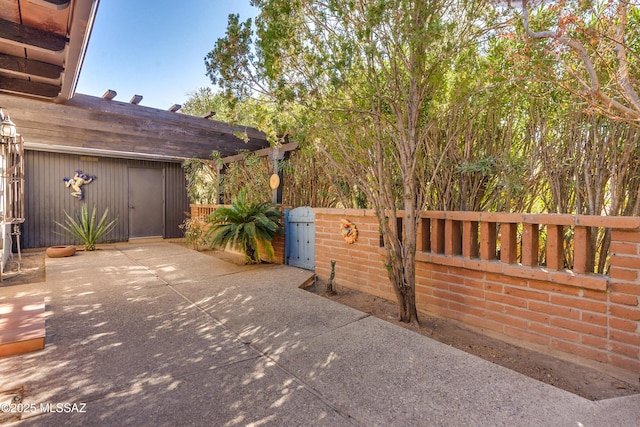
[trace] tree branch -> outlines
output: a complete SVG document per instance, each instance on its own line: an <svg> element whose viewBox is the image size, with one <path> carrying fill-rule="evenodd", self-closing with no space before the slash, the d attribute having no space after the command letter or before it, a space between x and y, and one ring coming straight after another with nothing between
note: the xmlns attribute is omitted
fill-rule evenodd
<svg viewBox="0 0 640 427"><path fill-rule="evenodd" d="M527 35L533 39L552 39L572 49L578 56L582 62L589 76L588 93L589 97L599 102L599 107L609 113L616 112L634 121L640 121L640 100L629 79L628 62L626 56L626 50L623 43L626 20L626 1L619 9L620 21L617 28L617 32L614 42L616 46L618 65L618 71L616 80L622 91L623 97L631 104L631 108L601 91L601 83L593 62L583 44L579 41L564 35L559 30L533 31L530 26L528 7L528 0L523 0L522 4L524 28Z"/></svg>

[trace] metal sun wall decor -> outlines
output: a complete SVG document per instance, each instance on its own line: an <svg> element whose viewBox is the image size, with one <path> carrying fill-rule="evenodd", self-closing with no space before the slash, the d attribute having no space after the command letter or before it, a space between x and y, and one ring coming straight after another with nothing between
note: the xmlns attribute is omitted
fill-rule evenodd
<svg viewBox="0 0 640 427"><path fill-rule="evenodd" d="M71 195L79 199L83 201L84 197L82 186L90 183L97 178L95 175L89 175L85 174L82 170L77 170L73 178L63 178L64 183L67 188L71 188Z"/></svg>

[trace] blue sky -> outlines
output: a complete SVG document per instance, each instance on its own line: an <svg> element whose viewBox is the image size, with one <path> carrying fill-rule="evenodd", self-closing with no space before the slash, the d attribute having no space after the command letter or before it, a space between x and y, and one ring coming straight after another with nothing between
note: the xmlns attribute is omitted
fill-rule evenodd
<svg viewBox="0 0 640 427"><path fill-rule="evenodd" d="M212 86L209 79L205 74L204 57L213 47L216 40L224 35L229 13L239 13L242 20L256 15L257 10L249 5L249 0L101 0L82 68L76 92L100 97L109 89L115 90L118 94L115 100L127 102L136 94L144 96L141 105L167 110L172 104L183 104L188 97L188 93L204 86Z"/></svg>

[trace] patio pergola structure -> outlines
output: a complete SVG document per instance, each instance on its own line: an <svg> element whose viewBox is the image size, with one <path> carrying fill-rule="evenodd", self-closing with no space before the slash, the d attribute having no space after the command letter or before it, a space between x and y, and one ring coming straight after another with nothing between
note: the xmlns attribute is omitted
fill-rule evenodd
<svg viewBox="0 0 640 427"><path fill-rule="evenodd" d="M273 163L273 172L271 176L270 183L272 191L272 203L277 204L282 204L283 172L279 166L282 161L286 159L290 152L297 149L299 143L295 142L289 142L276 147L263 148L252 152L255 156L262 157L267 157ZM216 166L216 171L218 175L224 174L226 165L245 159L246 153L243 153L221 158L220 161ZM222 204L224 195L220 184L218 190L219 199L218 203ZM276 183L272 182L275 177Z"/></svg>
<svg viewBox="0 0 640 427"><path fill-rule="evenodd" d="M25 248L72 243L53 233L56 223L64 221L63 212L73 212L81 203L107 208L119 219L112 241L146 236L177 237L181 232L178 227L189 208L181 162L190 157L209 157L214 150L225 156L232 156L243 150L258 150L269 147L265 135L255 129L233 126L204 117L193 117L178 113L178 104L162 110L141 106L142 95L134 95L129 102L115 101L116 91L108 89L102 97L75 94L76 86L100 0L2 0L0 10L0 105L16 124L19 135L14 140L19 142L19 150L3 151L4 177L7 163L20 165L20 192L10 191L12 205L2 213L0 275L15 242L4 238L13 235ZM44 348L45 331L43 298L33 300L20 298L7 302L1 309L17 320L0 329L0 355L15 354ZM87 193L69 193L61 178L81 168L100 177ZM19 224L24 229L7 234L7 227ZM25 307L38 307L25 316ZM20 218L16 218L15 205L20 207ZM3 183L3 192L9 195Z"/></svg>
<svg viewBox="0 0 640 427"><path fill-rule="evenodd" d="M109 89L100 97L76 94L75 88L100 0L4 0L0 9L0 105L15 123L24 140L25 190L25 221L22 232L23 247L37 247L70 243L54 233L55 223L64 221L63 212L73 213L82 203L108 209L112 215L119 218L118 225L111 235L111 240L122 241L137 237L180 237L182 232L178 228L189 208L181 162L193 157L210 158L212 152L217 151L225 158L243 151L255 151L270 147L265 135L252 127L234 126L206 117L195 117L179 113L179 105L168 106L167 110L141 106L142 95L135 95L127 102L116 100L117 91ZM82 200L71 196L62 179L71 177L77 169L97 176L97 180L87 186ZM157 217L158 222L153 230L143 229L150 224L149 215ZM135 200L141 194L147 198Z"/></svg>

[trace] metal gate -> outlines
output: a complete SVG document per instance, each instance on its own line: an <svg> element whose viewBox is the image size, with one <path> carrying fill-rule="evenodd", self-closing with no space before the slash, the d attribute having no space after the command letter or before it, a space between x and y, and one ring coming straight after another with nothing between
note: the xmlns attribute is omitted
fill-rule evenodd
<svg viewBox="0 0 640 427"><path fill-rule="evenodd" d="M311 270L315 269L315 254L314 250L315 242L315 215L312 208L308 207L299 207L292 210L285 210L285 264Z"/></svg>

